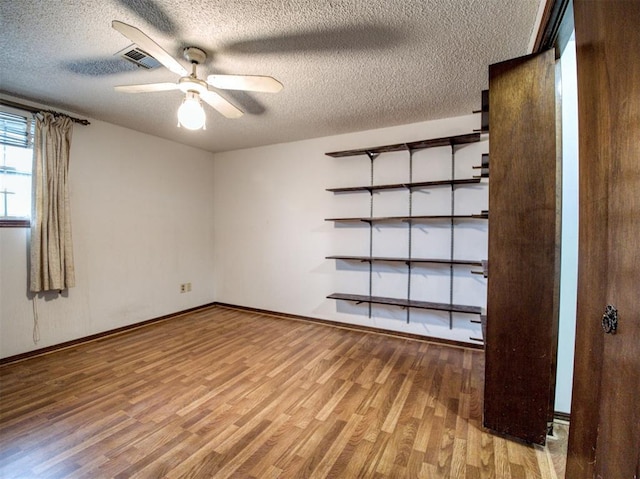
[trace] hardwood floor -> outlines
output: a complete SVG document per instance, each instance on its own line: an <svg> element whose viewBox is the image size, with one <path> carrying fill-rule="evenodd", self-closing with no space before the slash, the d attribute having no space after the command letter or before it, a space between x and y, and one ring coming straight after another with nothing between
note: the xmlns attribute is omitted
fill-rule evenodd
<svg viewBox="0 0 640 479"><path fill-rule="evenodd" d="M0 368L0 477L7 478L313 478L556 478L546 450L524 445L488 434L480 427L484 352L354 331L219 307L215 307Z"/></svg>
<svg viewBox="0 0 640 479"><path fill-rule="evenodd" d="M565 420L554 420L553 435L547 437L547 442L546 449L548 452L552 462L557 477L561 479L565 478L566 468L567 452L569 429L569 422Z"/></svg>

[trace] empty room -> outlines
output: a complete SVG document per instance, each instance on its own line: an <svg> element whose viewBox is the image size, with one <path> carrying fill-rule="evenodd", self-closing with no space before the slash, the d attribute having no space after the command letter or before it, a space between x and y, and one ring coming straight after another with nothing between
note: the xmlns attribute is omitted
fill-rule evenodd
<svg viewBox="0 0 640 479"><path fill-rule="evenodd" d="M226 1L112 0L5 0L0 3L0 473L2 479L99 478L358 478L637 479L640 475L640 255L636 246L640 228L640 2L629 0L230 0Z"/></svg>

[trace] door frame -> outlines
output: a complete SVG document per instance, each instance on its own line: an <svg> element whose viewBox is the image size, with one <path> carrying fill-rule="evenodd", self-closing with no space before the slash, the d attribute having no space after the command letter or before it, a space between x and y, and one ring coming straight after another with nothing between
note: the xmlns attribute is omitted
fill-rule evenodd
<svg viewBox="0 0 640 479"><path fill-rule="evenodd" d="M615 458L605 457L598 453L600 446L610 446L597 442L602 419L601 402L607 398L601 390L602 384L603 365L608 356L604 333L599 325L599 318L603 313L608 300L608 286L609 256L607 251L602 251L603 245L607 245L607 230L601 226L608 224L608 209L589 203L588 193L607 202L607 184L610 167L602 160L589 163L588 168L595 171L586 172L587 151L599 147L599 143L589 144L590 148L585 148L587 137L580 134L580 209L579 259L583 264L579 266L578 287L578 308L576 321L575 366L573 376L573 395L571 407L571 422L567 455L567 479L602 477L603 471L609 471L604 475L617 474L622 467ZM533 52L553 47L559 57L572 33L574 25L573 8L573 0L548 0ZM579 90L579 95L584 94L587 99L591 91L597 91L602 85L587 80L589 76L583 78L582 86L588 91ZM640 454L636 451L637 457L631 457L625 463L624 470L635 467L635 474L640 477ZM611 59L603 54L595 60L614 70L620 65L620 58ZM640 433L633 417L629 417L629 429L625 430L626 436L638 439ZM616 29L628 10L617 10L615 18L603 23L603 28L615 23ZM575 0L582 12L580 19L585 20L591 7L581 0ZM627 379L638 378L637 362L626 367L635 369L627 372ZM594 29L582 23L582 31L576 32L576 45L585 40L578 35ZM586 116L585 128L595 126L590 120L598 114L591 111L591 116ZM616 131L619 136L634 134L633 125L629 125L630 130ZM584 67L594 62L593 52L590 56L583 59ZM611 52L616 50L613 40L607 46ZM620 32L616 40L621 42L626 32ZM593 14L598 13L598 4L594 1ZM638 321L632 317L627 310L628 321ZM586 106L578 113L582 120ZM621 2L615 7L624 8L625 4ZM615 400L607 406L615 408ZM600 104L601 108L607 109L608 104ZM579 86L581 77L579 66L578 77ZM578 51L578 65L582 61ZM638 330L636 323L630 329ZM622 457L615 451L618 459ZM632 150L625 150L626 155Z"/></svg>

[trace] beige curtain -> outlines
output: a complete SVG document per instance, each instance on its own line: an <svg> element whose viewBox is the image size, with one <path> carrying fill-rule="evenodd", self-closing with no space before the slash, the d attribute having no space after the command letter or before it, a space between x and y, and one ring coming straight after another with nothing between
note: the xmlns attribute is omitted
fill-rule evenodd
<svg viewBox="0 0 640 479"><path fill-rule="evenodd" d="M65 116L56 116L47 112L37 114L34 145L34 159L32 176L33 186L33 195L30 252L30 291L35 292L67 289L75 285L74 264L73 260L68 187L68 178L69 156L72 131L72 120Z"/></svg>

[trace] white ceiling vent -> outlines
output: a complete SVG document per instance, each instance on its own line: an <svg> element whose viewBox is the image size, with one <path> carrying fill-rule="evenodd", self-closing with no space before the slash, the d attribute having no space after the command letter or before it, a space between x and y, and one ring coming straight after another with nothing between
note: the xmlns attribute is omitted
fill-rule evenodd
<svg viewBox="0 0 640 479"><path fill-rule="evenodd" d="M134 45L130 45L130 46L116 53L115 56L119 56L135 64L140 67L147 69L153 69L162 65L153 57Z"/></svg>

